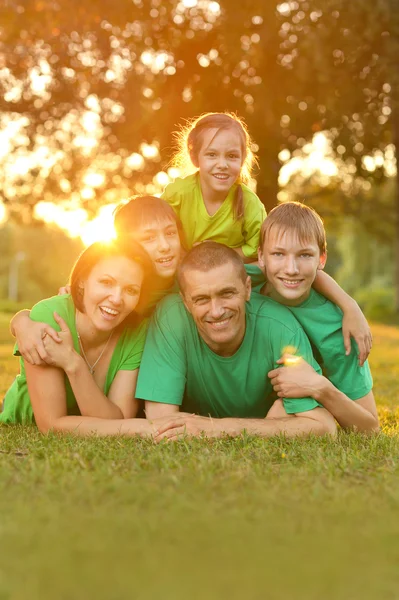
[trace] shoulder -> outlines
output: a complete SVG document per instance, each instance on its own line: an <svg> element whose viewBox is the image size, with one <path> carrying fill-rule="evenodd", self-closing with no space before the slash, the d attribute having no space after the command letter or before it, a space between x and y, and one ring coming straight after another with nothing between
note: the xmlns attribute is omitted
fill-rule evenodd
<svg viewBox="0 0 399 600"><path fill-rule="evenodd" d="M183 178L177 178L172 182L166 186L162 194L162 198L167 199L173 196L180 194L185 194L196 189L198 186L198 181L197 174L195 173Z"/></svg>
<svg viewBox="0 0 399 600"><path fill-rule="evenodd" d="M123 330L122 335L124 337L125 343L130 346L139 345L144 345L145 340L147 332L149 322L149 318L144 318L137 326L133 327L127 327Z"/></svg>
<svg viewBox="0 0 399 600"><path fill-rule="evenodd" d="M260 206L259 205L263 207L263 205L260 199L254 191L250 189L247 185L243 184L240 184L243 191L244 203L256 206Z"/></svg>
<svg viewBox="0 0 399 600"><path fill-rule="evenodd" d="M267 297L261 295L257 293L253 293L249 302L248 311L256 320L256 328L258 329L266 328L271 329L276 327L280 329L285 329L294 335L298 330L302 330L302 327L298 321L288 308Z"/></svg>
<svg viewBox="0 0 399 600"><path fill-rule="evenodd" d="M160 325L165 325L174 331L189 324L189 314L186 309L180 294L170 294L158 303L155 312L151 318L151 322Z"/></svg>
<svg viewBox="0 0 399 600"><path fill-rule="evenodd" d="M335 314L342 321L342 312L340 308L335 304L322 295L312 288L311 288L309 296L302 304L296 307L290 307L290 310L295 314L296 312L300 313L304 309L312 310L312 312L321 309L324 315L329 314Z"/></svg>
<svg viewBox="0 0 399 600"><path fill-rule="evenodd" d="M68 326L74 319L75 308L70 294L55 296L43 300L34 305L31 311L30 316L32 320L45 322L60 330L54 319L53 313L56 312L67 322Z"/></svg>

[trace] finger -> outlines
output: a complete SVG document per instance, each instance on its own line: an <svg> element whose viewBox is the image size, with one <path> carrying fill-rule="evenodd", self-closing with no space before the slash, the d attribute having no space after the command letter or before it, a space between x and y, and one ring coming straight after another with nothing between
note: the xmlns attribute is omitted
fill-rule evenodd
<svg viewBox="0 0 399 600"><path fill-rule="evenodd" d="M59 343L62 341L61 337L60 337L58 332L53 329L52 327L48 326L44 329L44 335L42 335L42 339L43 339L47 336L48 336L56 342Z"/></svg>
<svg viewBox="0 0 399 600"><path fill-rule="evenodd" d="M43 338L43 340L42 344L38 345L37 345L35 349L41 360L45 362L48 358L48 355L46 349L46 345L47 343L46 338Z"/></svg>
<svg viewBox="0 0 399 600"><path fill-rule="evenodd" d="M358 349L358 355L359 365L362 366L367 358L367 354L364 341L362 340L355 340L357 341Z"/></svg>
<svg viewBox="0 0 399 600"><path fill-rule="evenodd" d="M69 329L66 323L58 313L54 311L53 316L54 314L54 318L59 325L60 325L62 331L65 332L69 332Z"/></svg>
<svg viewBox="0 0 399 600"><path fill-rule="evenodd" d="M280 370L281 369L275 369L273 370L268 372L268 374L267 374L270 379L274 377L276 377Z"/></svg>
<svg viewBox="0 0 399 600"><path fill-rule="evenodd" d="M177 439L182 436L186 434L186 430L185 426L180 426L173 429L170 429L154 437L154 441L157 443L161 442L163 440L168 440Z"/></svg>
<svg viewBox="0 0 399 600"><path fill-rule="evenodd" d="M29 362L34 365L39 366L43 365L44 364L43 361L38 353L36 348L34 348L28 352L31 360Z"/></svg>
<svg viewBox="0 0 399 600"><path fill-rule="evenodd" d="M346 332L344 334L344 340L345 354L348 356L350 354L351 350L351 344L350 333Z"/></svg>
<svg viewBox="0 0 399 600"><path fill-rule="evenodd" d="M155 437L162 434L167 431L172 429L177 428L182 426L182 420L180 419L178 420L173 420L167 421L161 425L158 426L155 432Z"/></svg>
<svg viewBox="0 0 399 600"><path fill-rule="evenodd" d="M276 360L277 364L284 364L284 360L285 360L284 356L282 357L277 361Z"/></svg>

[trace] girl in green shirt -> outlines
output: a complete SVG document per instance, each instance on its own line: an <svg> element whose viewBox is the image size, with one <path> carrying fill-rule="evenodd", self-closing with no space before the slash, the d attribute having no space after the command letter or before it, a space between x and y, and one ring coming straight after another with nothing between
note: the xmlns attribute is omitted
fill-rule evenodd
<svg viewBox="0 0 399 600"><path fill-rule="evenodd" d="M244 184L250 181L254 158L251 148L252 143L244 122L234 114L224 113L208 113L189 123L178 136L179 148L173 163L184 172L197 171L186 177L177 179L166 187L162 196L173 208L181 221L189 249L195 244L205 240L220 242L232 248L248 263L256 261L259 242L260 227L266 216L264 207L257 195Z"/></svg>

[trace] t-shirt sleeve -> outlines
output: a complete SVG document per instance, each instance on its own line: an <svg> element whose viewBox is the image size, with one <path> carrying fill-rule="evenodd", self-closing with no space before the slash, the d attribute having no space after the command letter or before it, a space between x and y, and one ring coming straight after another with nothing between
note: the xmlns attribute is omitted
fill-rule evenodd
<svg viewBox="0 0 399 600"><path fill-rule="evenodd" d="M253 192L247 191L249 192L244 192L246 201L245 202L244 227L243 226L244 243L241 249L244 255L248 258L253 258L257 256L260 239L260 232L261 226L266 217L266 212L264 207L259 198Z"/></svg>
<svg viewBox="0 0 399 600"><path fill-rule="evenodd" d="M280 348L275 348L275 356L280 354L279 359L285 347L290 346L296 348L296 356L301 357L315 369L317 373L321 373L320 367L314 359L310 343L305 333L302 328L298 328L293 335L286 330L285 336L286 340L279 340ZM321 405L311 397L305 397L301 398L283 398L284 408L288 414L302 413L313 409Z"/></svg>
<svg viewBox="0 0 399 600"><path fill-rule="evenodd" d="M179 215L184 185L183 179L178 178L173 182L167 185L160 197L167 202L175 211Z"/></svg>
<svg viewBox="0 0 399 600"><path fill-rule="evenodd" d="M164 310L160 305L151 319L139 373L136 395L140 399L169 404L182 405L186 383L186 355L184 345L184 329L181 314L176 306L168 307Z"/></svg>
<svg viewBox="0 0 399 600"><path fill-rule="evenodd" d="M130 333L127 345L127 350L124 355L120 365L119 370L132 371L139 368L142 358L148 325L148 319L145 319L139 326L139 327Z"/></svg>

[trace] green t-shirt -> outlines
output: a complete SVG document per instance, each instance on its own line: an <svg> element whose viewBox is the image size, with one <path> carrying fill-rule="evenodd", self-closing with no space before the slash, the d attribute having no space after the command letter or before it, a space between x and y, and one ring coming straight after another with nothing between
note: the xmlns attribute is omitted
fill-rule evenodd
<svg viewBox="0 0 399 600"><path fill-rule="evenodd" d="M215 214L211 216L207 211L203 200L200 183L199 174L197 173L184 178L178 178L166 187L161 197L172 206L181 221L189 250L195 243L206 240L211 240L222 243L232 248L241 248L246 257L256 257L259 244L260 227L266 217L265 208L255 193L246 186L242 184L244 204L244 218L239 221L234 221L233 203L237 184L233 185L223 203Z"/></svg>
<svg viewBox="0 0 399 600"><path fill-rule="evenodd" d="M367 360L361 368L358 363L357 349L356 344L352 341L350 354L346 357L342 329L342 310L312 288L309 297L300 305L287 307L301 324L312 345L316 359L322 367L324 375L331 381L336 388L353 400L361 398L371 391L373 382L369 366Z"/></svg>
<svg viewBox="0 0 399 600"><path fill-rule="evenodd" d="M266 279L264 274L258 265L254 263L249 263L244 265L247 274L251 279L251 286L253 291L257 291L261 289L266 282Z"/></svg>
<svg viewBox="0 0 399 600"><path fill-rule="evenodd" d="M214 353L202 339L192 318L178 295L165 297L151 319L139 375L136 393L140 399L182 406L184 411L215 417L246 417L261 418L265 417L275 398L267 373L276 367L276 361L280 358L284 347L294 345L302 356L320 373L320 368L314 360L310 344L301 326L287 309L271 300L257 295L246 304L246 332L241 346L233 356L222 357ZM311 398L283 399L287 413L299 413L313 409L319 404Z"/></svg>
<svg viewBox="0 0 399 600"><path fill-rule="evenodd" d="M125 328L119 338L110 362L103 391L106 396L118 371L123 370L133 371L139 367L144 346L148 321L144 320L137 328ZM4 410L0 415L0 423L14 424L18 423L25 424L34 423L33 412L29 397L25 370L24 359L20 356L20 372L7 392L4 401ZM53 317L54 310L65 320L71 332L75 350L80 353L75 321L75 308L70 294L54 297L41 301L32 308L30 316L34 321L49 323L55 330L60 331L60 328ZM79 415L80 412L69 381L65 375L67 410L67 415ZM16 346L15 346L14 355L20 355Z"/></svg>

